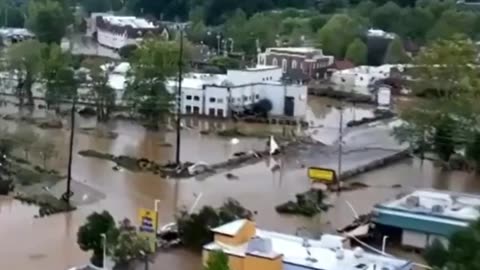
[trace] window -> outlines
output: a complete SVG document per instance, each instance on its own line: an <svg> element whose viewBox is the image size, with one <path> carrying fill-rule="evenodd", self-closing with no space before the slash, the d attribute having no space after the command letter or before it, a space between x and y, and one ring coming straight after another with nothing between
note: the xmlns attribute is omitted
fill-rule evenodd
<svg viewBox="0 0 480 270"><path fill-rule="evenodd" d="M215 116L215 109L214 108L210 108L209 111L209 116Z"/></svg>
<svg viewBox="0 0 480 270"><path fill-rule="evenodd" d="M199 114L200 112L200 108L198 106L194 106L193 109L193 114Z"/></svg>
<svg viewBox="0 0 480 270"><path fill-rule="evenodd" d="M225 117L224 116L223 113L224 115L224 110L222 109L217 109L217 116L221 117Z"/></svg>
<svg viewBox="0 0 480 270"><path fill-rule="evenodd" d="M239 98L237 98L237 102L240 102L238 103L242 102L242 100L239 96Z"/></svg>
<svg viewBox="0 0 480 270"><path fill-rule="evenodd" d="M273 58L272 63L273 66L278 66L278 62L276 58Z"/></svg>
<svg viewBox="0 0 480 270"><path fill-rule="evenodd" d="M223 99L219 98L217 99L217 103L223 103Z"/></svg>
<svg viewBox="0 0 480 270"><path fill-rule="evenodd" d="M214 103L216 102L216 98L214 97L210 97L209 100L209 102Z"/></svg>
<svg viewBox="0 0 480 270"><path fill-rule="evenodd" d="M259 94L256 94L255 97L258 101L260 98Z"/></svg>
<svg viewBox="0 0 480 270"><path fill-rule="evenodd" d="M300 69L304 70L304 64L302 61L300 64Z"/></svg>
<svg viewBox="0 0 480 270"><path fill-rule="evenodd" d="M186 108L186 112L187 114L191 114L192 110L192 107L188 105L184 108Z"/></svg>
<svg viewBox="0 0 480 270"><path fill-rule="evenodd" d="M200 97L198 96L194 96L194 101L199 101L200 99Z"/></svg>
<svg viewBox="0 0 480 270"><path fill-rule="evenodd" d="M288 63L287 59L283 59L282 62L282 69L284 73L287 71L287 67Z"/></svg>
<svg viewBox="0 0 480 270"><path fill-rule="evenodd" d="M187 95L186 98L186 100L191 100L192 98L192 96L191 95Z"/></svg>
<svg viewBox="0 0 480 270"><path fill-rule="evenodd" d="M297 62L298 61L294 60L292 62L292 69L296 69L297 67Z"/></svg>
<svg viewBox="0 0 480 270"><path fill-rule="evenodd" d="M247 96L243 96L243 101L247 101L248 99L248 97Z"/></svg>

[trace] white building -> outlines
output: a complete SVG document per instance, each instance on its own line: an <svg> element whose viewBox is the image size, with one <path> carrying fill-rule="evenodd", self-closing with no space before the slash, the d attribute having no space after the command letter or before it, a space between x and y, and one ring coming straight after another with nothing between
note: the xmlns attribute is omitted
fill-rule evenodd
<svg viewBox="0 0 480 270"><path fill-rule="evenodd" d="M214 241L203 247L203 262L206 263L212 251L221 250L228 256L229 268L233 270L256 270L260 269L283 270L412 270L414 266L411 262L383 254L379 252L375 253L367 252L359 247L350 250L348 239L335 235L324 234L317 240L259 229L255 225L252 221L243 219L234 221L213 229Z"/></svg>
<svg viewBox="0 0 480 270"><path fill-rule="evenodd" d="M333 72L330 78L331 83L332 83L340 88L353 89L357 92L361 94L370 94L369 87L374 85L377 81L385 79L390 77L391 72L392 68L395 68L402 72L406 65L394 65L386 64L388 65L377 66L379 67L371 66L360 66L349 69L337 70Z"/></svg>
<svg viewBox="0 0 480 270"><path fill-rule="evenodd" d="M142 40L145 35L152 34L161 34L165 39L169 38L167 30L145 19L131 16L115 16L104 13L92 13L90 20L89 19L87 34L96 35L97 42L102 45L114 49L119 49L127 45L137 44Z"/></svg>
<svg viewBox="0 0 480 270"><path fill-rule="evenodd" d="M185 74L182 83L181 112L184 114L190 114L205 115L224 118L230 116L233 111L240 111L264 99L268 99L272 103L272 108L268 115L273 116L287 116L296 119L301 119L305 116L307 107L307 86L294 84L286 85L281 82L282 74L282 69L277 67L267 66L258 66L254 68L248 68L244 70L228 70L226 74L215 74L193 73ZM120 96L125 86L125 75L128 69L128 63L123 63L116 67L110 76L110 86L116 89ZM167 88L172 94L176 93L178 86L178 82L176 78L172 78L166 82Z"/></svg>

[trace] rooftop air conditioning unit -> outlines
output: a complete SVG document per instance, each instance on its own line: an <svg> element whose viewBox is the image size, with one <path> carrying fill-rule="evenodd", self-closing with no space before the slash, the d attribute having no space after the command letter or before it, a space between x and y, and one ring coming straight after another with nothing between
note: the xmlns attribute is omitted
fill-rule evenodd
<svg viewBox="0 0 480 270"><path fill-rule="evenodd" d="M410 196L406 198L406 206L409 208L414 208L419 207L420 203L420 198L417 196Z"/></svg>
<svg viewBox="0 0 480 270"><path fill-rule="evenodd" d="M363 257L364 253L364 250L360 247L356 247L355 249L354 247L353 254L354 252L354 257L358 259L362 257Z"/></svg>
<svg viewBox="0 0 480 270"><path fill-rule="evenodd" d="M342 248L340 248L336 250L336 257L338 260L342 260L344 257L345 256L344 251Z"/></svg>
<svg viewBox="0 0 480 270"><path fill-rule="evenodd" d="M432 213L434 213L439 214L444 212L444 207L441 205L433 205L431 211L432 209Z"/></svg>

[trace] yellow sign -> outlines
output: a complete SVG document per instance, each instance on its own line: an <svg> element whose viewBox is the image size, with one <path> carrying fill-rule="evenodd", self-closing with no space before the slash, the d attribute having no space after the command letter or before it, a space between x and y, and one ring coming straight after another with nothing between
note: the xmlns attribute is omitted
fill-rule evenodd
<svg viewBox="0 0 480 270"><path fill-rule="evenodd" d="M138 213L139 223L139 233L147 239L150 245L151 250L153 253L156 249L157 234L158 222L158 213L152 210L143 208L140 208Z"/></svg>
<svg viewBox="0 0 480 270"><path fill-rule="evenodd" d="M308 176L312 181L313 182L323 182L328 184L329 183L333 183L336 179L335 171L330 169L321 168L315 167L310 167L308 170Z"/></svg>

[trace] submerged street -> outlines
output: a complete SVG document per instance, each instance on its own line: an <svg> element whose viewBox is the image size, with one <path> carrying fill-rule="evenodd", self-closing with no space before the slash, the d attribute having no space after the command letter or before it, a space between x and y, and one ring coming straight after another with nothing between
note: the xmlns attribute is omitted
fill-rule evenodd
<svg viewBox="0 0 480 270"><path fill-rule="evenodd" d="M29 206L8 198L0 198L0 238L7 244L0 246L0 269L51 269L60 270L86 263L90 255L80 250L75 240L78 228L92 211L107 209L118 219L127 217L136 222L137 208L153 208L154 200L160 199L159 217L161 225L173 221L176 209L193 204L196 194L204 194L199 204L217 206L228 197L234 198L247 208L257 212L256 220L257 226L287 233L295 233L296 228L305 226L312 231L330 232L353 221L353 214L346 201L350 202L359 214L370 212L372 205L416 188L432 188L471 192L480 191L480 181L462 172L443 172L433 166L432 162L407 159L389 166L359 175L348 180L368 184L369 188L331 195L329 201L335 206L319 218L311 219L280 215L275 212L275 206L295 198L295 194L310 189L310 182L302 165L332 167L336 170L339 114L335 101L322 98L310 98L308 121L315 127L309 131L313 138L332 146L319 146L299 149L297 153L281 161L283 167L273 173L267 160L230 171L239 180L228 180L223 173L200 179L163 179L156 175L148 173L137 173L126 170L114 171L112 162L75 155L73 162L74 193L85 201L76 211L37 219L32 218L38 212L36 206ZM164 162L174 159L175 147L166 145L175 143L175 133L151 132L136 124L118 120L111 123L108 127L119 134L115 139L100 138L77 132L73 152L90 149L117 155L129 155ZM199 131L206 129L208 125L222 126L229 123L192 119L187 119L182 134L181 159L187 161L219 162L228 158L235 152L253 149L262 150L265 146L265 139L239 138L239 144L232 145L229 138L223 138L212 135L201 135ZM343 166L344 170L384 154L405 149L390 139L388 127L378 127L345 129ZM196 270L201 268L200 255L181 250L160 252L152 269L175 269ZM59 154L50 166L67 169L68 130L35 130L39 133L54 138ZM365 106L345 107L344 114L344 124L350 120L372 115L373 109ZM97 121L79 118L78 128L94 127ZM0 107L1 114L14 113L15 106ZM16 122L1 120L0 125L15 129ZM241 128L260 128L260 125L242 124ZM401 188L392 188L398 184Z"/></svg>

